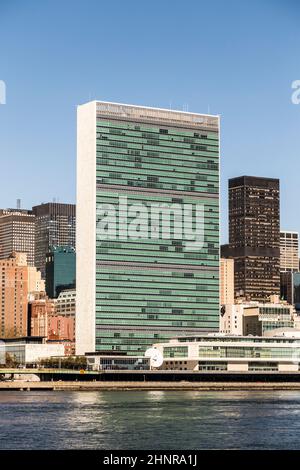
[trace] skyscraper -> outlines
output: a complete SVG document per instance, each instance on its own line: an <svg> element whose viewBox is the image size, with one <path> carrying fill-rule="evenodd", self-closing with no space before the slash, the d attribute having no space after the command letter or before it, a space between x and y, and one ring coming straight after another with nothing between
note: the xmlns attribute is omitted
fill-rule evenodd
<svg viewBox="0 0 300 470"><path fill-rule="evenodd" d="M57 298L62 290L74 288L76 283L76 255L74 247L64 246L53 246L50 250L46 258L46 293L51 298Z"/></svg>
<svg viewBox="0 0 300 470"><path fill-rule="evenodd" d="M282 231L280 233L280 294L281 298L292 304L294 304L299 311L299 264L298 241L299 236L298 232Z"/></svg>
<svg viewBox="0 0 300 470"><path fill-rule="evenodd" d="M33 207L33 212L36 216L35 235L35 266L41 271L43 279L45 276L46 256L49 251L51 246L60 245L66 245L75 248L76 246L75 238L76 226L76 207L74 204L54 203L47 203Z"/></svg>
<svg viewBox="0 0 300 470"><path fill-rule="evenodd" d="M0 335L3 337L25 336L28 332L28 324L27 309L29 289L32 284L34 287L34 275L38 279L40 274L34 268L27 265L27 254L14 252L6 259L0 260L0 276L1 280L0 287L0 297L1 301L0 312Z"/></svg>
<svg viewBox="0 0 300 470"><path fill-rule="evenodd" d="M271 295L280 295L280 227L279 204L279 179L245 176L229 179L229 245L223 247L222 256L234 258L235 266L235 295L244 297L248 300L268 300Z"/></svg>
<svg viewBox="0 0 300 470"><path fill-rule="evenodd" d="M0 259L5 259L9 257L13 251L27 253L28 266L34 266L35 231L35 217L31 210L17 209L2 209L0 212Z"/></svg>
<svg viewBox="0 0 300 470"><path fill-rule="evenodd" d="M299 236L298 232L284 231L280 231L280 272L292 272L299 271L299 261L298 244L298 240Z"/></svg>
<svg viewBox="0 0 300 470"><path fill-rule="evenodd" d="M234 260L232 259L221 258L220 261L220 305L227 304L234 304Z"/></svg>
<svg viewBox="0 0 300 470"><path fill-rule="evenodd" d="M76 331L77 353L115 350L132 354L142 353L149 345L174 335L218 330L219 300L219 117L168 110L94 101L78 107L77 162L77 286ZM189 211L190 207L194 225L197 219L195 212L202 210L202 240L197 248L191 246L186 236L187 222L181 236L182 220ZM109 232L103 235L104 219L108 215ZM152 215L158 207L161 212L153 223ZM169 212L169 228L163 217Z"/></svg>

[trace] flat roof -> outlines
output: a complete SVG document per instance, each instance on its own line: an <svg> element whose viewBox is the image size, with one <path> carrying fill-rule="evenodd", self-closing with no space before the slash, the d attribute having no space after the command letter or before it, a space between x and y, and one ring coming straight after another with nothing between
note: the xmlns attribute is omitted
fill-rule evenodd
<svg viewBox="0 0 300 470"><path fill-rule="evenodd" d="M96 357L103 358L108 359L106 358L113 359L119 359L121 358L125 360L128 359L145 359L150 360L150 356L149 358L143 355L138 356L124 355L117 355L105 354L89 353L85 353L85 356L83 356L87 358L90 357Z"/></svg>
<svg viewBox="0 0 300 470"><path fill-rule="evenodd" d="M96 110L96 115L99 116L108 117L115 120L148 123L154 124L160 126L184 128L218 132L220 117L219 115L215 115L176 110L174 109L160 108L145 106L119 103L104 101L94 100L78 106L78 108L86 106L91 106L91 110Z"/></svg>
<svg viewBox="0 0 300 470"><path fill-rule="evenodd" d="M278 189L279 191L280 182L279 178L274 178L258 176L246 175L241 175L241 176L230 178L228 181L228 185L230 189L233 188L246 185L251 187L258 186L264 188L272 186L272 187Z"/></svg>
<svg viewBox="0 0 300 470"><path fill-rule="evenodd" d="M213 339L225 339L223 340L230 339L241 340L245 339L249 340L253 339L257 340L258 339L262 341L266 340L268 341L274 339L276 340L281 339L285 339L290 340L292 339L299 340L300 338L294 337L288 337L280 335L276 336L266 336L244 335L229 335L224 333L224 334L220 333L220 334L195 335L189 336L190 335L182 336L178 336L170 338L170 340L190 339L194 340L198 338L210 340ZM300 330L296 330L295 333L299 331ZM165 344L168 342L162 342ZM154 344L159 344L158 342Z"/></svg>
<svg viewBox="0 0 300 470"><path fill-rule="evenodd" d="M19 343L17 342L22 343L27 342L25 343L35 342L39 342L43 343L43 340L46 338L43 336L26 336L22 337L18 337L6 338L1 338L0 336L0 341L10 343L8 342Z"/></svg>
<svg viewBox="0 0 300 470"><path fill-rule="evenodd" d="M137 105L125 103L112 102L108 101L96 100L92 100L77 106L82 106L86 105L90 103L102 104L118 106L122 106L140 109L147 109L151 110L168 112L173 113L180 113L190 115L198 115L212 117L218 118L221 116L217 114L209 114L184 111L174 109L166 108L154 107L141 105Z"/></svg>

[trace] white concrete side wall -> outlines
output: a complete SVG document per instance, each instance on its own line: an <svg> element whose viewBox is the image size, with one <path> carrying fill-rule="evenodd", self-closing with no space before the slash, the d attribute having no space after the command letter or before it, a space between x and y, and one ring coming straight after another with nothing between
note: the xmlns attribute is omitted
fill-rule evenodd
<svg viewBox="0 0 300 470"><path fill-rule="evenodd" d="M44 343L46 344L25 344L25 363L35 362L40 359L52 357L57 356L64 356L64 344L50 344Z"/></svg>
<svg viewBox="0 0 300 470"><path fill-rule="evenodd" d="M77 195L76 218L76 354L82 355L86 352L95 351L95 283L96 261L96 102L91 102L86 104L79 106L77 112Z"/></svg>
<svg viewBox="0 0 300 470"><path fill-rule="evenodd" d="M298 372L298 363L296 364L286 364L282 363L281 365L279 362L278 367L278 371L285 372L294 372L294 371Z"/></svg>
<svg viewBox="0 0 300 470"><path fill-rule="evenodd" d="M243 317L244 307L247 305L241 304L225 304L225 313L222 317L220 314L220 332L228 334L239 335L243 335Z"/></svg>
<svg viewBox="0 0 300 470"><path fill-rule="evenodd" d="M227 370L230 371L248 371L248 363L232 363L228 362L228 366Z"/></svg>
<svg viewBox="0 0 300 470"><path fill-rule="evenodd" d="M187 344L188 346L188 358L191 359L191 358L194 359L198 360L199 356L199 343L196 342Z"/></svg>

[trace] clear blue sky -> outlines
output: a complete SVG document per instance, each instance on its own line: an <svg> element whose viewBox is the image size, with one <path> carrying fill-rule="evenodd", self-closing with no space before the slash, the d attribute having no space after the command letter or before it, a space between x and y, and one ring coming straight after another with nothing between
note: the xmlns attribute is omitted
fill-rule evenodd
<svg viewBox="0 0 300 470"><path fill-rule="evenodd" d="M210 2L201 0L104 1L88 0L0 0L0 79L7 83L7 105L0 105L0 146L1 166L0 207L14 207L17 198L22 198L22 208L57 198L62 202L75 202L76 118L76 105L94 99L179 109L188 106L188 111L221 114L222 241L227 240L227 178L244 174L279 177L281 181L281 227L300 231L300 106L291 103L291 82L300 78L300 2L296 0L215 0Z"/></svg>

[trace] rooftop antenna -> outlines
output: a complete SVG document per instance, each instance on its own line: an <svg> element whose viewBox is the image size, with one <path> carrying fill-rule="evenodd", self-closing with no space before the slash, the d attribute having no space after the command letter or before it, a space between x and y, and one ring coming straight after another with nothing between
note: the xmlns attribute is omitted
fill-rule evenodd
<svg viewBox="0 0 300 470"><path fill-rule="evenodd" d="M21 199L18 198L17 201L17 209L21 209Z"/></svg>

